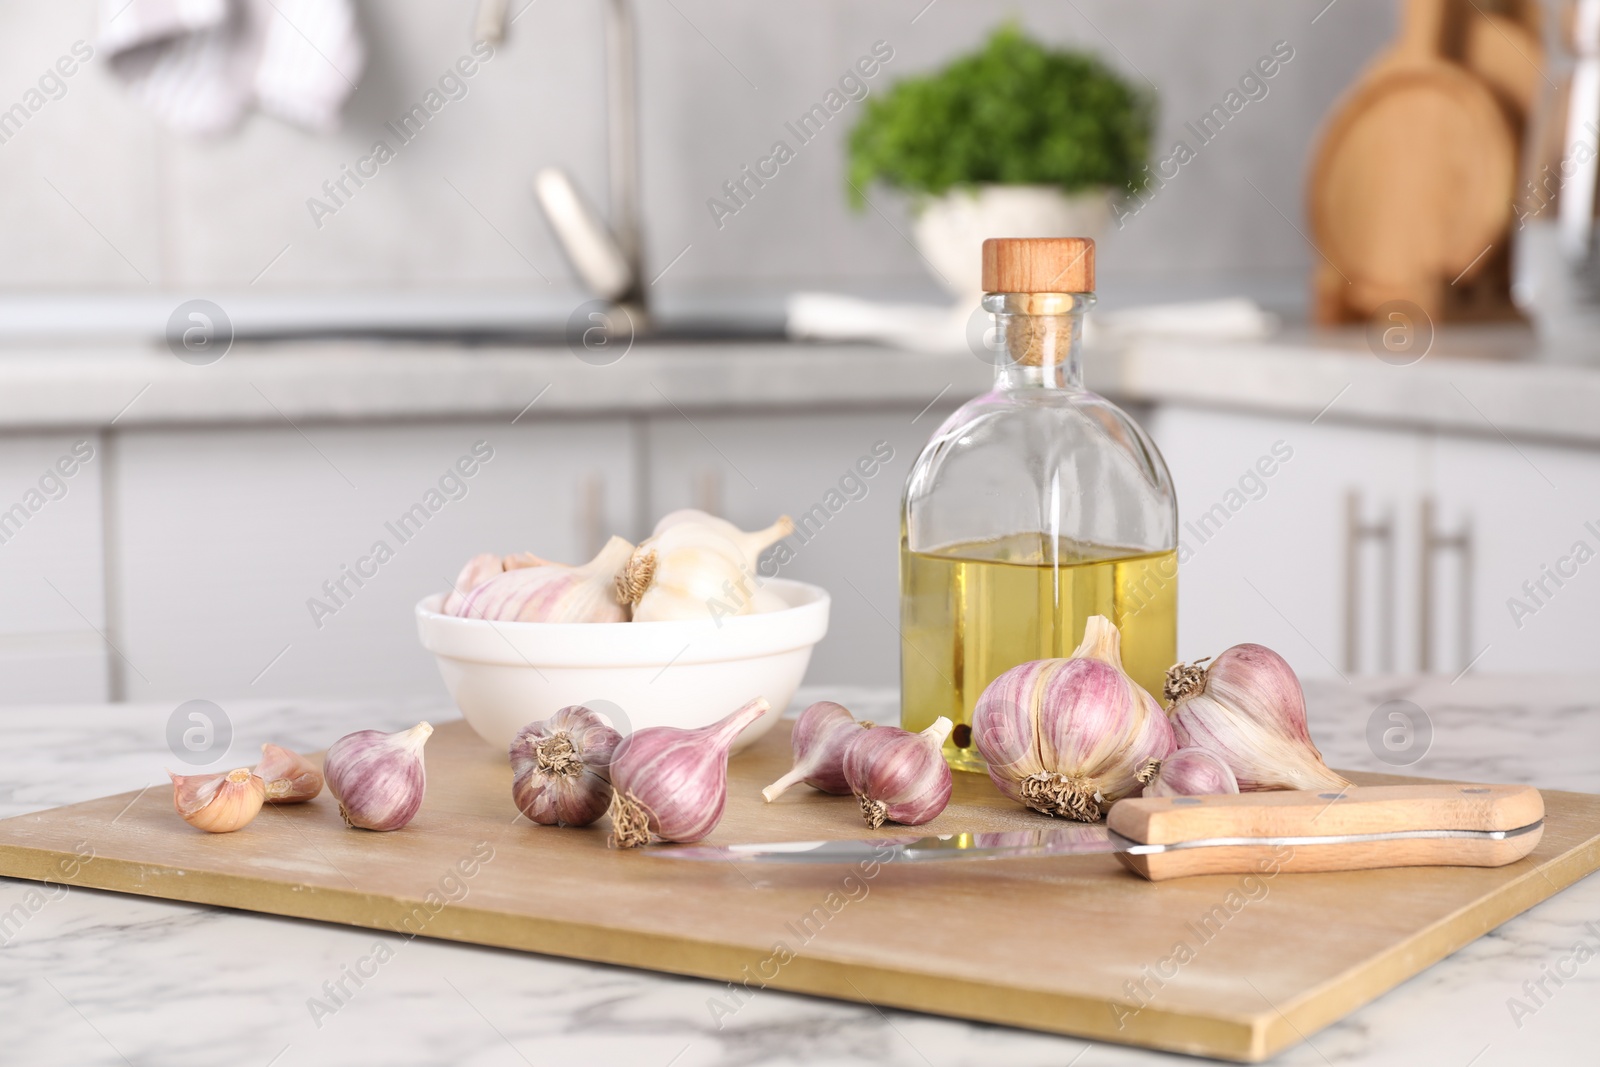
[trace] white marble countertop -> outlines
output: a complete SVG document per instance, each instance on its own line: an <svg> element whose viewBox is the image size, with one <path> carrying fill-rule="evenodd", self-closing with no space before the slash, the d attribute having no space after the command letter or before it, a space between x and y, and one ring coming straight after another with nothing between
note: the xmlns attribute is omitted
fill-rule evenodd
<svg viewBox="0 0 1600 1067"><path fill-rule="evenodd" d="M465 418L518 415L538 396L537 416L771 408L907 405L920 409L939 396L953 402L985 390L993 369L970 353L913 353L863 344L805 344L776 341L639 341L615 364L592 366L561 346L358 340L239 343L214 365L192 366L177 359L161 344L0 345L0 428L93 428L278 422ZM1395 366L1376 357L1360 331L1321 333L1290 330L1267 342L1226 342L1152 338L1091 346L1084 360L1088 387L1127 403L1173 403L1600 446L1600 350L1590 363L1554 362L1523 329L1464 327L1440 334L1427 356L1413 365Z"/></svg>
<svg viewBox="0 0 1600 1067"><path fill-rule="evenodd" d="M707 1007L719 983L421 939L395 943L394 958L335 1015L315 1022L306 1002L387 934L58 886L41 903L35 884L0 878L0 1061L33 1067L111 1065L455 1064L627 1064L636 1067L743 1067L760 1064L887 1064L917 1067L995 1063L1090 1066L1196 1062L1184 1057L765 990L721 1030ZM1507 1003L1583 943L1600 950L1600 878L1592 876L1487 935L1272 1062L1283 1065L1444 1065L1448 1067L1593 1063L1600 1034L1600 951L1519 1024ZM1600 698L1592 679L1520 679L1468 676L1457 682L1402 680L1317 684L1309 689L1313 732L1334 767L1393 771L1368 749L1364 730L1375 706L1389 699L1409 699L1432 719L1432 748L1404 772L1463 780L1531 782L1546 788L1600 792ZM165 781L167 705L0 709L0 818ZM235 758L266 737L312 750L352 728L406 726L434 708L321 703L293 705L230 705ZM801 693L796 705L826 694L879 721L893 717L893 693L837 690Z"/></svg>

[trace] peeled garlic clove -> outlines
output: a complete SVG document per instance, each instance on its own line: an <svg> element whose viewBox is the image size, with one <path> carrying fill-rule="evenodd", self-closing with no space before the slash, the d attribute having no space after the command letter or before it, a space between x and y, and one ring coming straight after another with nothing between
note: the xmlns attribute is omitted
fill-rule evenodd
<svg viewBox="0 0 1600 1067"><path fill-rule="evenodd" d="M248 768L239 768L225 773L184 776L168 772L174 786L174 806L180 816L191 825L211 833L223 833L235 831L247 824L260 812L265 799L265 784Z"/></svg>
<svg viewBox="0 0 1600 1067"><path fill-rule="evenodd" d="M863 729L874 726L869 722L857 722L846 708L832 701L820 701L809 706L797 717L791 737L794 764L792 769L762 791L766 801L771 802L797 782L802 782L826 793L847 796L853 791L844 776L843 759L845 748Z"/></svg>
<svg viewBox="0 0 1600 1067"><path fill-rule="evenodd" d="M682 509L667 514L656 524L652 536L660 535L670 528L686 524L702 526L716 532L739 548L743 555L743 563L746 571L755 572L762 552L794 531L793 521L787 516L782 516L770 526L761 530L746 532L731 522L697 509Z"/></svg>
<svg viewBox="0 0 1600 1067"><path fill-rule="evenodd" d="M1309 735L1303 693L1294 672L1282 658L1266 647L1247 643L1228 649L1204 669L1197 664L1177 665L1168 672L1166 694L1173 703L1169 714L1178 746L1205 748L1228 764L1242 792L1282 789L1310 790L1342 788L1350 783L1327 767Z"/></svg>
<svg viewBox="0 0 1600 1067"><path fill-rule="evenodd" d="M986 688L973 709L973 741L987 763L990 777L1003 794L1046 814L1093 822L1101 818L1111 802L1139 791L1138 772L1152 759L1162 759L1176 747L1172 728L1158 703L1124 672L1120 654L1120 634L1102 615L1089 618L1084 639L1072 658L1027 662L1000 675Z"/></svg>
<svg viewBox="0 0 1600 1067"><path fill-rule="evenodd" d="M616 598L614 580L633 552L633 546L621 538L613 536L591 562L575 567L552 564L515 568L488 579L468 594L458 613L464 617L500 621L546 622L562 623L627 621L628 611Z"/></svg>
<svg viewBox="0 0 1600 1067"><path fill-rule="evenodd" d="M397 830L408 824L420 808L425 790L424 745L434 729L426 721L408 730L391 733L374 730L359 731L340 738L328 750L323 764L327 786L339 803L341 815L350 827L379 831Z"/></svg>
<svg viewBox="0 0 1600 1067"><path fill-rule="evenodd" d="M617 598L633 605L632 618L637 622L709 619L753 613L754 574L745 567L745 551L712 528L694 523L679 523L649 538L634 551L616 580Z"/></svg>
<svg viewBox="0 0 1600 1067"><path fill-rule="evenodd" d="M613 754L610 771L615 794L611 810L613 825L611 845L626 848L647 844L652 834L670 842L700 841L716 827L725 808L728 750L744 728L770 710L767 700L758 697L713 725L691 730L664 727L644 728L623 739Z"/></svg>
<svg viewBox="0 0 1600 1067"><path fill-rule="evenodd" d="M915 826L935 818L946 806L954 789L951 772L941 750L953 727L951 720L941 715L928 729L916 734L894 727L876 727L852 736L843 756L843 773L852 793L857 797L868 825L877 829L886 821Z"/></svg>
<svg viewBox="0 0 1600 1067"><path fill-rule="evenodd" d="M529 724L510 742L509 753L513 775L512 792L517 808L533 822L543 825L586 826L599 819L609 808L613 792L609 779L610 763L621 736L590 709L577 705L562 708L548 719Z"/></svg>
<svg viewBox="0 0 1600 1067"><path fill-rule="evenodd" d="M269 743L262 746L263 756L253 772L264 782L266 801L273 803L295 803L310 800L319 794L324 784L323 774L310 760L296 752Z"/></svg>
<svg viewBox="0 0 1600 1067"><path fill-rule="evenodd" d="M1141 796L1146 797L1236 794L1240 792L1237 780L1225 761L1215 754L1200 748L1180 748L1161 761L1152 760L1139 777L1145 784Z"/></svg>

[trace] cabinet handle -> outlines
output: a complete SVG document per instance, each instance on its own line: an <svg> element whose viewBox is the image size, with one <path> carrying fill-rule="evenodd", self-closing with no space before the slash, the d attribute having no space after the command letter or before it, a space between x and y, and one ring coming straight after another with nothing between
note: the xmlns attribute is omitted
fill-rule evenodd
<svg viewBox="0 0 1600 1067"><path fill-rule="evenodd" d="M1458 615L1458 663L1464 667L1471 661L1471 634L1473 538L1470 519L1464 519L1458 531L1450 535L1435 531L1436 505L1432 497L1424 496L1420 504L1419 545L1419 644L1418 665L1423 674L1433 671L1434 609L1434 563L1436 554L1441 550L1454 551L1458 559L1460 599Z"/></svg>
<svg viewBox="0 0 1600 1067"><path fill-rule="evenodd" d="M1383 602L1380 617L1380 670L1391 673L1395 667L1394 644L1395 592L1394 525L1392 513L1371 524L1362 520L1361 496L1357 490L1351 489L1346 494L1344 642L1345 669L1352 674L1359 671L1360 652L1361 588L1361 549L1367 541L1377 542L1382 548L1381 594Z"/></svg>
<svg viewBox="0 0 1600 1067"><path fill-rule="evenodd" d="M578 505L576 511L576 530L578 543L585 559L591 558L599 552L605 537L605 486L603 476L597 472L591 472L583 478L578 487Z"/></svg>

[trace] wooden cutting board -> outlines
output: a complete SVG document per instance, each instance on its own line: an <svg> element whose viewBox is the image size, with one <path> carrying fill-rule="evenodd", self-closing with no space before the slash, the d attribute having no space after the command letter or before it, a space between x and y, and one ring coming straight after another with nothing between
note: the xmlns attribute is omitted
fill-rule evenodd
<svg viewBox="0 0 1600 1067"><path fill-rule="evenodd" d="M1322 1028L1600 866L1600 796L1546 792L1547 828L1535 853L1506 869L1432 868L1301 875L1209 876L1148 884L1105 856L846 869L682 863L649 854L608 850L605 826L568 830L531 826L512 807L506 758L457 721L439 728L426 751L430 787L422 811L408 828L390 835L348 830L328 795L306 805L268 810L241 832L216 837L191 829L173 813L168 789L110 797L0 821L0 874L706 977L708 1022L730 1018L765 983L769 987L1241 1061L1258 1061ZM788 768L787 722L731 762L729 807L714 842L868 835L853 801L798 788L768 806L758 790ZM982 777L958 773L955 798L931 831L1034 827L1044 819L1005 802ZM1411 779L1357 774L1363 784Z"/></svg>
<svg viewBox="0 0 1600 1067"><path fill-rule="evenodd" d="M1398 40L1364 74L1333 113L1313 154L1308 192L1308 215L1319 256L1313 281L1314 313L1320 323L1331 324L1368 318L1387 302L1403 298L1417 305L1436 321L1459 314L1458 305L1478 275L1498 269L1493 247L1502 244L1512 217L1520 128L1495 93L1532 93L1527 76L1539 77L1538 57L1524 55L1507 31L1529 41L1529 35L1510 17L1494 22L1457 0L1406 0Z"/></svg>

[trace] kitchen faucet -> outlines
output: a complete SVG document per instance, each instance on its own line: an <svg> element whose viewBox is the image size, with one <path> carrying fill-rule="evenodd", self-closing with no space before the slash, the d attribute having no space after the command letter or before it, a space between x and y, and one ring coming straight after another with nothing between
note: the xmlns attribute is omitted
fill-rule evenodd
<svg viewBox="0 0 1600 1067"><path fill-rule="evenodd" d="M538 200L569 262L585 284L623 315L623 322L610 313L601 316L609 333L626 336L644 332L648 325L639 228L638 117L636 82L636 23L628 0L604 0L607 91L606 108L610 226L606 225L563 168L552 166L541 169L533 181Z"/></svg>

